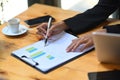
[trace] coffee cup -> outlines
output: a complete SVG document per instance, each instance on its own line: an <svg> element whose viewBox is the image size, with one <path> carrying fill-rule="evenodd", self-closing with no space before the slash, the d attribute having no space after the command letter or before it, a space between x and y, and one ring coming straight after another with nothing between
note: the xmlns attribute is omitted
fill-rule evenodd
<svg viewBox="0 0 120 80"><path fill-rule="evenodd" d="M13 33L19 33L19 29L20 19L18 18L13 18L9 20L8 21L8 29Z"/></svg>

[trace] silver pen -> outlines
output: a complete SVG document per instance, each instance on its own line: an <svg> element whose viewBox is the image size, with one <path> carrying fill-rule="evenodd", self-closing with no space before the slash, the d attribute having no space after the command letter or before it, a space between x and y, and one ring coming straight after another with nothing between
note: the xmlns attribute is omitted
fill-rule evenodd
<svg viewBox="0 0 120 80"><path fill-rule="evenodd" d="M50 17L48 22L47 31L45 37L45 43L44 41L45 45L43 46L46 46L48 39L48 35L50 27L51 27L52 17Z"/></svg>

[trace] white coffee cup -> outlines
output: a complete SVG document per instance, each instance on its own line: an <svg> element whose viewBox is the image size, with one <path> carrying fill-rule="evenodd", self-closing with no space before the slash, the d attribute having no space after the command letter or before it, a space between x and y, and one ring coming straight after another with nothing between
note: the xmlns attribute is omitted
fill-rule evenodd
<svg viewBox="0 0 120 80"><path fill-rule="evenodd" d="M9 20L8 21L8 29L13 33L18 33L19 32L19 28L20 20L19 18L13 18Z"/></svg>

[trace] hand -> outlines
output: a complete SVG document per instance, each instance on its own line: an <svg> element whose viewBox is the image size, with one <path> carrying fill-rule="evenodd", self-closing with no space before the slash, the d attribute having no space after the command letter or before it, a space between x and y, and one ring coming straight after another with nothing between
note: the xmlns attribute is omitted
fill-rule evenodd
<svg viewBox="0 0 120 80"><path fill-rule="evenodd" d="M59 22L51 26L50 31L49 29L48 37L50 37L54 35L58 34L63 31L67 29L68 29L68 27L65 23L61 21L62 22ZM37 34L41 35L45 37L48 23L43 23L37 27L37 31L38 29Z"/></svg>
<svg viewBox="0 0 120 80"><path fill-rule="evenodd" d="M88 34L88 35L83 36L79 38L72 40L72 42L68 47L66 50L68 52L74 52L81 44L85 44L80 48L79 52L80 50L80 52L89 47L93 45L93 43L92 34Z"/></svg>
<svg viewBox="0 0 120 80"><path fill-rule="evenodd" d="M72 52L76 50L81 44L82 46L79 51L83 51L84 49L89 48L89 47L94 45L93 41L92 34L87 34L79 38L72 40L72 43L67 47L66 51L68 52ZM97 32L106 32L106 29L99 29L101 30L97 30ZM85 45L82 45L83 44Z"/></svg>

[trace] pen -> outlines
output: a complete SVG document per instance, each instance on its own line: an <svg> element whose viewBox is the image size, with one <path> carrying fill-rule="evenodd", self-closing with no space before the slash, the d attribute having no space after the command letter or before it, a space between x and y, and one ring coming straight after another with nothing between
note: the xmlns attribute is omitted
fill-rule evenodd
<svg viewBox="0 0 120 80"><path fill-rule="evenodd" d="M52 20L52 17L50 17L48 22L47 31L45 37L45 45L43 46L46 46L48 39L48 35L51 24Z"/></svg>

